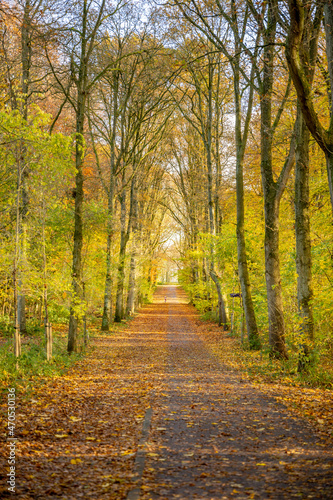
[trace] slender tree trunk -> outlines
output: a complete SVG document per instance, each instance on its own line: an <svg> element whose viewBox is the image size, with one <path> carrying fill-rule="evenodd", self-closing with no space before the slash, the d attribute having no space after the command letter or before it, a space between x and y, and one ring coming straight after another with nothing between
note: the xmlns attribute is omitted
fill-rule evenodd
<svg viewBox="0 0 333 500"><path fill-rule="evenodd" d="M214 71L213 64L210 64L209 68L208 111L206 129L202 131L202 136L205 144L207 168L207 188L208 210L208 215L209 233L211 237L210 246L210 252L209 273L211 278L215 284L218 296L219 312L219 326L223 325L225 331L228 328L224 302L220 283L216 275L214 268L214 249L213 238L215 233L214 220L214 209L213 186L212 159L212 139L213 117L213 81Z"/></svg>
<svg viewBox="0 0 333 500"><path fill-rule="evenodd" d="M20 175L21 179L21 203L20 230L21 236L20 240L21 250L21 261L20 272L17 278L18 291L17 296L17 318L20 328L21 333L26 334L26 299L23 287L24 276L22 272L22 267L24 270L27 259L26 236L27 219L29 207L29 199L26 184L26 180L28 173L27 167L23 167ZM31 41L32 31L31 8L30 0L26 0L24 7L23 17L21 29L21 64L22 68L21 83L21 90L22 94L21 101L21 115L26 121L28 117L28 96L30 85L30 75L32 52L32 39ZM26 148L22 145L22 156L23 162L26 154Z"/></svg>
<svg viewBox="0 0 333 500"><path fill-rule="evenodd" d="M111 253L112 233L108 230L107 238L106 261L106 268L105 287L104 291L103 312L101 330L104 331L109 331L109 321L112 316L112 287L111 264Z"/></svg>
<svg viewBox="0 0 333 500"><path fill-rule="evenodd" d="M70 310L70 314L67 351L70 353L77 350L77 341L78 317L75 310L75 306L81 303L82 295L82 257L83 235L83 179L82 165L83 161L83 150L84 144L83 139L84 107L82 102L81 111L77 118L76 156L76 164L77 172L76 176L75 201L74 232L73 260L72 273L72 300Z"/></svg>
<svg viewBox="0 0 333 500"><path fill-rule="evenodd" d="M210 271L210 275L216 286L217 291L218 295L218 299L219 321L219 326L223 326L224 331L228 330L228 323L226 311L223 297L220 283L214 271Z"/></svg>
<svg viewBox="0 0 333 500"><path fill-rule="evenodd" d="M137 192L137 188L136 177L134 176L132 181L131 194L131 206L132 208L130 216L132 220L130 222L133 234L132 245L131 259L130 263L129 280L128 294L127 301L126 314L129 316L133 314L135 310L136 290L136 265L137 249L138 241L137 243L138 223L138 211Z"/></svg>
<svg viewBox="0 0 333 500"><path fill-rule="evenodd" d="M18 323L20 327L20 331L23 335L27 333L26 324L26 302L25 295L22 289L23 289L23 285L21 277L21 275L19 275L17 282L18 287L17 304L17 309Z"/></svg>
<svg viewBox="0 0 333 500"><path fill-rule="evenodd" d="M237 207L237 229L236 227L237 240L238 272L242 295L242 300L244 311L249 345L251 349L260 349L261 345L256 320L252 298L250 282L247 262L244 223L245 216L244 199L243 164L245 147L247 140L247 131L242 138L241 117L241 108L239 82L239 67L235 63L234 72L234 92L236 116L235 123L236 155L236 185ZM252 98L248 104L249 108L247 113L250 113L252 108Z"/></svg>
<svg viewBox="0 0 333 500"><path fill-rule="evenodd" d="M102 325L101 327L102 331L109 331L109 320L112 316L112 287L111 264L111 251L113 231L113 216L114 194L114 177L113 172L111 174L110 187L108 195L108 210L107 233L106 265L105 289L104 294L104 305L103 310Z"/></svg>
<svg viewBox="0 0 333 500"><path fill-rule="evenodd" d="M277 6L275 0L269 0L267 16L267 26L264 36L263 73L261 92L261 171L264 195L265 219L265 271L269 325L269 343L272 356L283 359L288 358L285 346L285 328L283 310L279 252L279 207L282 190L274 180L273 172L272 148L274 131L272 124L272 101L274 66L274 46L276 31L276 10Z"/></svg>
<svg viewBox="0 0 333 500"><path fill-rule="evenodd" d="M269 343L272 355L279 358L287 359L287 353L285 347L285 328L283 311L282 294L280 271L279 246L279 204L272 193L269 199L265 200L265 271L267 294L269 325Z"/></svg>
<svg viewBox="0 0 333 500"><path fill-rule="evenodd" d="M116 302L115 315L114 322L120 322L124 316L123 305L123 296L125 276L125 262L126 246L128 239L128 235L126 232L126 192L124 186L124 177L123 180L123 191L120 196L121 206L121 237L119 254L118 267L118 276L117 285Z"/></svg>
<svg viewBox="0 0 333 500"><path fill-rule="evenodd" d="M21 173L20 162L18 162L17 167L17 182L16 205L16 217L15 240L15 251L14 255L13 278L14 304L14 351L15 357L19 357L21 353L21 338L20 333L18 296L18 282L17 278L19 273L20 247L20 202L21 180Z"/></svg>
<svg viewBox="0 0 333 500"><path fill-rule="evenodd" d="M80 53L80 61L78 73L75 81L77 90L76 115L76 146L75 161L77 173L76 174L74 195L75 199L74 230L72 278L72 300L70 309L70 313L67 350L70 353L77 350L78 315L75 310L75 307L82 304L82 258L83 236L83 206L84 194L83 189L84 177L82 167L83 167L84 147L84 128L86 105L88 82L87 78L88 72L88 52L87 44L92 42L87 35L89 6L86 0L84 0L83 4L82 19L82 29ZM103 8L104 1L101 7L100 14Z"/></svg>
<svg viewBox="0 0 333 500"><path fill-rule="evenodd" d="M32 54L32 29L31 8L31 4L30 0L26 0L24 7L23 19L22 23L21 32L21 53L22 75L21 79L22 97L22 116L26 121L28 114L28 96L30 85L30 74Z"/></svg>
<svg viewBox="0 0 333 500"><path fill-rule="evenodd" d="M324 21L326 40L326 52L330 85L330 91L329 95L330 103L330 125L328 133L329 139L329 145L325 152L328 180L332 210L333 212L333 0L327 0L324 2Z"/></svg>
<svg viewBox="0 0 333 500"><path fill-rule="evenodd" d="M333 119L332 100L333 78L333 4L332 0L328 0L324 2L316 2L316 8L313 22L311 26L310 40L316 42L312 44L312 53L309 58L309 51L304 52L304 40L306 37L306 32L309 27L309 17L307 17L309 6L308 2L303 2L299 0L289 0L290 27L286 47L286 57L291 75L297 94L302 111L304 119L312 135L324 153L326 158L327 173L330 195L331 207L333 212ZM316 108L312 86L311 65L313 68L315 59L313 55L317 48L318 35L321 25L323 10L324 12L324 23L326 39L326 53L329 87L330 122L328 128L324 128L320 119L320 115Z"/></svg>
<svg viewBox="0 0 333 500"><path fill-rule="evenodd" d="M221 121L221 109L222 111L221 103L218 99L218 95L215 100L215 111L214 109L215 117L215 160L216 166L215 189L215 197L214 201L215 215L215 230L216 234L220 234L221 232L223 217L220 200L220 192L222 175L221 174L221 167L220 148L222 135L223 131L223 127ZM220 58L218 63L217 86L217 94L220 90L221 70L221 61Z"/></svg>
<svg viewBox="0 0 333 500"><path fill-rule="evenodd" d="M311 92L315 70L318 48L318 40L321 29L323 10L326 9L324 22L327 42L327 54L329 78L333 83L333 46L332 25L333 17L332 4L316 2L316 11L312 13L311 4L297 4L297 9L292 8L291 25L286 50L286 54L291 76L294 80L298 96L297 109L296 150L295 195L295 219L297 288L298 308L301 321L301 331L303 338L308 340L312 343L314 339L314 327L312 307L312 297L311 246L309 204L309 145L310 135L308 109L309 102L302 96L304 89L300 84L298 72L303 68L303 82L307 91ZM308 344L302 343L298 369L302 370L307 366L309 351ZM329 164L330 151L325 151L329 184L332 185L332 169ZM294 64L297 53L300 58L296 73ZM332 117L332 105L331 92L329 92L330 112ZM333 206L332 191L330 187L331 201ZM303 26L300 35L300 22ZM297 48L295 52L295 37Z"/></svg>
<svg viewBox="0 0 333 500"><path fill-rule="evenodd" d="M299 106L298 105L297 130L296 163L295 180L295 222L296 244L297 295L299 313L302 320L301 328L302 336L306 339L313 341L314 337L314 329L312 305L313 292L312 290L311 251L310 223L309 210L309 147L310 133L306 125ZM309 352L307 345L304 343L302 348L303 354L300 359L299 370L304 366L304 357L308 356Z"/></svg>
<svg viewBox="0 0 333 500"><path fill-rule="evenodd" d="M206 150L207 172L207 192L208 204L209 226L209 231L212 237L214 234L214 214L213 185L212 162L212 139L213 117L213 108L212 110L213 102L212 96L213 74L213 68L210 63L209 70L209 78L208 101L208 112L206 128L206 135L204 131L203 136L205 143Z"/></svg>
<svg viewBox="0 0 333 500"><path fill-rule="evenodd" d="M328 150L325 154L326 159L327 173L329 186L330 192L330 198L332 209L332 213L333 211L333 153L332 153ZM333 139L332 142L333 144Z"/></svg>
<svg viewBox="0 0 333 500"><path fill-rule="evenodd" d="M135 241L134 243L131 256L129 275L129 286L127 300L126 315L129 316L133 315L135 310L136 287L136 258Z"/></svg>

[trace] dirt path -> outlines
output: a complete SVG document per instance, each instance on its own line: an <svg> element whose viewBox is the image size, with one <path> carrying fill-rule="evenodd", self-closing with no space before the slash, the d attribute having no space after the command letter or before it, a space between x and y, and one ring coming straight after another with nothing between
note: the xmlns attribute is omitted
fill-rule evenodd
<svg viewBox="0 0 333 500"><path fill-rule="evenodd" d="M145 307L123 332L99 338L96 350L65 377L48 384L28 403L18 401L17 420L18 455L16 499L124 499L131 500L166 499L286 499L295 498L333 499L333 451L306 422L294 416L271 396L262 393L239 375L221 364L209 351L201 334L202 328L194 309L186 304L186 298L179 287L159 287L153 304ZM2 477L2 496L6 495L5 473Z"/></svg>

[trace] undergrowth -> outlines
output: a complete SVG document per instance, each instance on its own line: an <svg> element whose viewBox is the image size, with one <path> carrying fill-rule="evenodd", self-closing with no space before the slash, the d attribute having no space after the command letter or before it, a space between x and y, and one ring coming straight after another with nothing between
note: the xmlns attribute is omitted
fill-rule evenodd
<svg viewBox="0 0 333 500"><path fill-rule="evenodd" d="M306 369L300 372L297 370L298 362L298 357L296 353L290 353L288 360L279 360L270 358L268 350L260 353L250 351L240 345L236 349L238 356L240 366L248 373L250 377L259 381L272 382L280 382L290 385L300 385L310 387L318 387L322 388L333 389L333 373L332 368L328 366L327 361L324 357L314 356L306 368Z"/></svg>
<svg viewBox="0 0 333 500"><path fill-rule="evenodd" d="M332 351L322 344L318 338L316 347L312 349L312 353L305 370L298 373L299 349L299 343L293 338L286 338L286 344L289 360L279 360L270 357L270 352L268 342L266 339L267 335L262 337L262 348L259 352L250 350L245 337L242 343L240 329L240 325L237 325L237 329L232 333L228 333L221 337L221 342L215 343L212 348L218 356L227 365L235 369L239 369L246 373L253 380L258 382L279 383L296 386L303 386L315 388L333 389L333 374ZM212 322L212 315L206 313L200 317L202 321L208 321ZM221 336L224 334L221 329Z"/></svg>
<svg viewBox="0 0 333 500"><path fill-rule="evenodd" d="M27 321L27 336L21 336L21 356L17 359L14 354L13 343L13 328L4 329L3 324L0 333L0 392L5 390L9 387L14 387L20 392L29 392L37 384L42 384L46 379L61 376L66 373L71 366L84 357L86 353L94 350L94 345L88 341L87 349L83 344L82 332L79 336L78 341L78 353L72 353L70 356L67 352L67 327L65 331L62 324L53 327L53 336L52 357L50 361L47 361L44 334L44 328L38 321L32 320ZM115 323L111 324L109 332L102 332L98 326L100 322L100 318L92 316L89 319L89 341L95 338L113 335L122 329L132 318L126 318L120 324Z"/></svg>
<svg viewBox="0 0 333 500"><path fill-rule="evenodd" d="M53 336L53 354L51 360L47 362L45 344L42 332L38 335L22 337L21 350L21 356L17 359L14 354L12 339L7 339L0 345L0 365L2 368L0 374L0 382L1 390L5 390L9 387L15 387L20 392L26 392L37 384L42 383L44 379L60 376L64 373L84 355L84 352L69 355L67 352L67 339L63 336L54 331Z"/></svg>

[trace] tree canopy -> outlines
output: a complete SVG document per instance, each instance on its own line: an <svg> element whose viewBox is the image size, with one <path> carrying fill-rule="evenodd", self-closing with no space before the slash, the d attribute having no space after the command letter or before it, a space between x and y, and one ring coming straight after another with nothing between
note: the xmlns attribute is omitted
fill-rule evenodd
<svg viewBox="0 0 333 500"><path fill-rule="evenodd" d="M245 348L266 350L271 357L294 360L299 370L304 370L319 352L324 361L332 356L333 335L332 284L332 208L333 204L332 165L333 2L255 1L175 0L159 5L125 1L89 1L9 0L0 6L0 222L1 230L0 281L0 328L15 333L15 354L20 355L20 334L27 334L35 323L68 324L68 353L76 352L87 339L90 321L97 321L103 331L110 331L112 323L124 320L150 299L157 283L173 280L181 284L198 310L227 330L240 335Z"/></svg>

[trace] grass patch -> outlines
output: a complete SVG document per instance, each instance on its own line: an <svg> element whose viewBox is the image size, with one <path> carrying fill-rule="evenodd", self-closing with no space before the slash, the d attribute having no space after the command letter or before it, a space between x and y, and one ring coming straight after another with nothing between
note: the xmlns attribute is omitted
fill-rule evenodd
<svg viewBox="0 0 333 500"><path fill-rule="evenodd" d="M41 333L41 329L33 336L22 337L21 354L20 358L15 357L13 349L13 340L6 338L0 347L0 364L2 368L0 375L0 380L1 390L7 390L8 387L15 387L18 392L28 392L37 384L42 384L44 379L56 377L63 375L73 365L84 356L84 350L80 353L74 353L70 355L67 352L67 338L62 334L58 332L53 332L53 355L51 360L47 362L44 337L44 333Z"/></svg>
<svg viewBox="0 0 333 500"><path fill-rule="evenodd" d="M312 357L311 361L306 370L300 373L297 371L298 361L298 352L291 349L288 351L289 359L285 361L270 358L268 345L264 344L262 350L258 351L253 351L249 349L246 341L242 344L238 336L227 334L222 341L212 343L211 347L215 354L227 365L231 367L245 372L253 381L269 383L282 383L286 385L328 389L333 389L333 366L329 359L325 355L315 351Z"/></svg>

